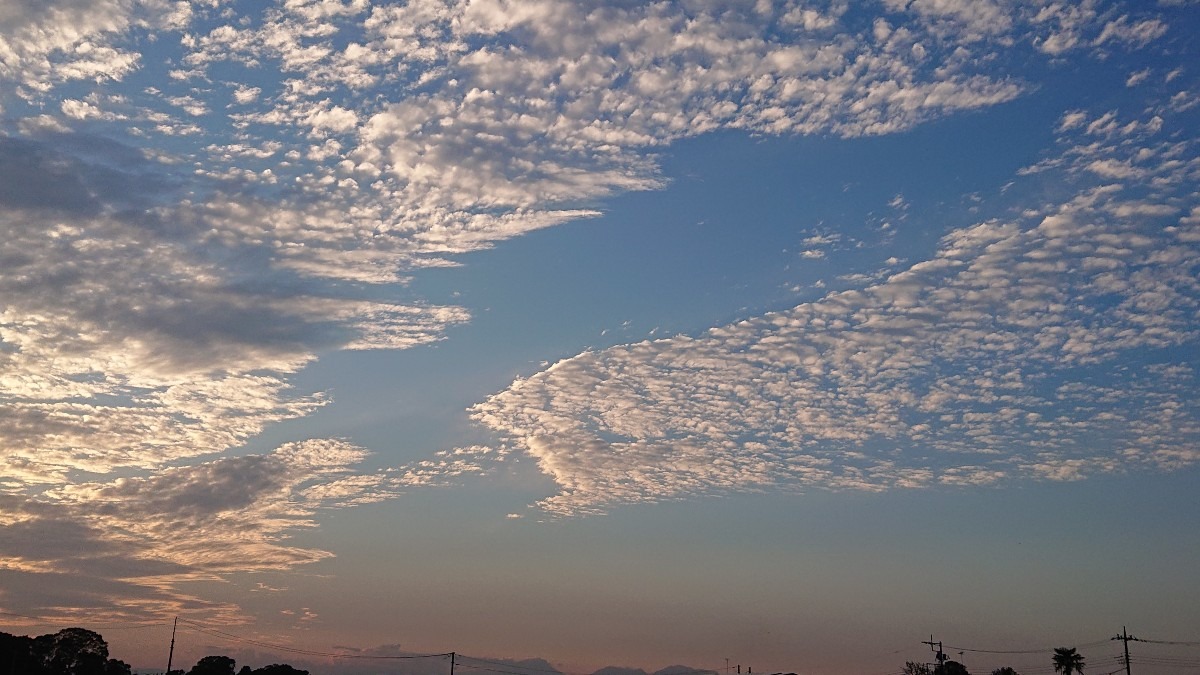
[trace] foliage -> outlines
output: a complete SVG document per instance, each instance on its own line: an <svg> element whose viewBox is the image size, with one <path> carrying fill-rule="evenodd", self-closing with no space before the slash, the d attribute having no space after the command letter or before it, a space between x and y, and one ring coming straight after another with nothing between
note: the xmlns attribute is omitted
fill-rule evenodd
<svg viewBox="0 0 1200 675"><path fill-rule="evenodd" d="M38 667L35 663L32 646L33 640L26 636L17 636L6 633L0 633L0 675L21 675L38 672Z"/></svg>
<svg viewBox="0 0 1200 675"><path fill-rule="evenodd" d="M902 671L902 675L932 675L932 671L927 664L907 661Z"/></svg>
<svg viewBox="0 0 1200 675"><path fill-rule="evenodd" d="M104 675L108 657L108 649L106 643L100 634L81 628L68 628L51 635L43 635L34 639L34 650L45 672L57 675Z"/></svg>
<svg viewBox="0 0 1200 675"><path fill-rule="evenodd" d="M108 658L108 645L99 634L82 628L67 628L56 633L39 636L35 638L0 633L0 675L130 675L131 667L123 661Z"/></svg>
<svg viewBox="0 0 1200 675"><path fill-rule="evenodd" d="M189 672L188 675L234 675L236 663L235 660L227 656L219 655L212 655L201 658Z"/></svg>
<svg viewBox="0 0 1200 675"><path fill-rule="evenodd" d="M968 671L962 663L951 660L947 660L935 667L933 671L933 675L969 675Z"/></svg>
<svg viewBox="0 0 1200 675"><path fill-rule="evenodd" d="M108 658L108 646L100 634L81 628L68 628L56 633L36 637L18 636L0 632L0 675L131 675L131 667L123 661ZM200 659L186 675L233 675L236 664L232 657L213 655ZM308 671L295 668L286 664L272 664L255 670L244 665L236 675L309 675ZM170 675L185 675L184 670L172 669ZM928 671L912 673L911 675L931 675Z"/></svg>
<svg viewBox="0 0 1200 675"><path fill-rule="evenodd" d="M1071 675L1076 674L1083 675L1084 661L1084 657L1077 652L1076 648L1059 647L1054 649L1054 654L1052 658L1055 672L1064 675Z"/></svg>
<svg viewBox="0 0 1200 675"><path fill-rule="evenodd" d="M283 664L272 664L252 671L252 675L309 675L308 671L297 669L289 665Z"/></svg>
<svg viewBox="0 0 1200 675"><path fill-rule="evenodd" d="M1012 667L1007 666L999 668L992 671L990 675L1020 675Z"/></svg>

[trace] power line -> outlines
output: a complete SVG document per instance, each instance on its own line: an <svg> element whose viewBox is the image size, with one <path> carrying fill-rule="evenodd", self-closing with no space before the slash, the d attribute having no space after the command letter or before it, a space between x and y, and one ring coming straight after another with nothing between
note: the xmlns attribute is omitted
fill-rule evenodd
<svg viewBox="0 0 1200 675"><path fill-rule="evenodd" d="M518 671L492 671L497 672L513 673L517 675L527 675L531 673L547 673L557 675L592 675L585 673L576 673L554 669L541 668L530 666L524 666L514 662L472 657L458 654L458 663L465 667L488 670L484 668L463 663L464 659L502 667L518 669ZM696 668L680 675L718 675L719 669L710 669Z"/></svg>
<svg viewBox="0 0 1200 675"><path fill-rule="evenodd" d="M1145 643L1177 646L1200 647L1200 642L1190 641L1167 641L1143 639L1135 639L1136 641Z"/></svg>
<svg viewBox="0 0 1200 675"><path fill-rule="evenodd" d="M1054 648L1050 647L1034 649L1014 650L993 650L979 649L951 646L944 647L949 650L977 653L996 654L1035 654L1053 652ZM1097 646L1108 643L1108 639L1077 645L1077 648L1087 648Z"/></svg>
<svg viewBox="0 0 1200 675"><path fill-rule="evenodd" d="M470 669L502 674L507 675L525 675L525 673L498 669L478 665L466 664L459 661L458 664L461 667ZM541 671L545 673L550 671Z"/></svg>
<svg viewBox="0 0 1200 675"><path fill-rule="evenodd" d="M456 662L463 667L493 672L506 673L513 675L528 675L532 673L545 673L553 675L592 675L588 673L583 673L521 665L513 662L467 656L458 653ZM718 675L720 671L716 669L695 668L679 675ZM495 670L464 663L463 660L467 660L518 670Z"/></svg>
<svg viewBox="0 0 1200 675"><path fill-rule="evenodd" d="M523 673L535 672L538 673L560 673L563 675L571 675L564 671L553 669L540 668L529 666L523 666L516 663L475 657L465 656L466 655L458 655L460 664L463 659L495 665L521 669Z"/></svg>
<svg viewBox="0 0 1200 675"><path fill-rule="evenodd" d="M396 655L377 655L311 650L242 636L185 618L180 618L186 627L209 636L292 654L338 659L389 660L411 660L449 657L454 663L473 670L495 673L499 675L529 675L539 673L550 675L590 675L555 669L521 665L513 662L466 656L454 652L444 653ZM107 630L131 629L168 626L170 622L144 622L124 624L109 624L76 619L42 617L1 610L0 615L31 620L44 625L83 624ZM1097 665L1118 664L1123 667L1112 673L1127 669L1131 659L1144 664L1183 667L1200 667L1200 658L1141 655L1134 658L1118 656L1094 661ZM1125 639L1149 645L1188 647L1200 647L1200 641L1173 641L1136 638L1123 632L1122 636L1077 645L1080 649L1096 647L1117 639ZM1054 648L1003 650L945 646L945 650L985 654L1016 655L1041 654L1052 652ZM720 669L696 669L687 675L717 675ZM924 643L942 648L941 644L932 642L932 636L930 642ZM465 661L488 665L474 665Z"/></svg>
<svg viewBox="0 0 1200 675"><path fill-rule="evenodd" d="M1123 661L1124 669L1127 675L1131 675L1130 663L1129 644L1129 640L1136 640L1138 639L1129 635L1127 629L1123 626L1122 634L1116 636L1110 639L1113 640L1121 640L1123 643L1124 652Z"/></svg>

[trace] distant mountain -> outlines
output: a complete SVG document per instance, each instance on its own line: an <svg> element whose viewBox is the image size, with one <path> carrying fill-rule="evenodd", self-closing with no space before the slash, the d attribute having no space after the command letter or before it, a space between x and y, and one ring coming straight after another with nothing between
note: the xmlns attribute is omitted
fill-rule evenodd
<svg viewBox="0 0 1200 675"><path fill-rule="evenodd" d="M710 674L716 672L712 670L698 669L689 666L679 665L673 665L662 668L652 675L696 675L704 673Z"/></svg>
<svg viewBox="0 0 1200 675"><path fill-rule="evenodd" d="M607 666L596 671L591 675L648 675L645 670L638 668L621 667L613 666Z"/></svg>
<svg viewBox="0 0 1200 675"><path fill-rule="evenodd" d="M504 661L522 669L526 669L535 673L557 673L561 672L557 668L547 661L541 658L532 658L520 660L511 660L505 659Z"/></svg>

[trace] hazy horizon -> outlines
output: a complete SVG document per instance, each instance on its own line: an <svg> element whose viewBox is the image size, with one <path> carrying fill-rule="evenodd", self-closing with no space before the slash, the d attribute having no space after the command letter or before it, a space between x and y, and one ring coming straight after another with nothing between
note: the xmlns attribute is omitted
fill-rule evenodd
<svg viewBox="0 0 1200 675"><path fill-rule="evenodd" d="M574 669L562 663L555 664L539 657L516 658L472 656L460 653L419 654L396 645L382 645L368 649L335 645L323 655L310 647L276 645L185 620L168 637L180 639L167 648L172 668L186 673L200 657L190 658L184 654L201 653L205 656L226 656L235 660L238 667L258 667L281 662L317 675L442 675L451 673L450 658L454 657L454 673L484 672L505 675L537 675L544 672L560 675L687 675L694 673L753 675L755 666L729 659L722 665L707 668L675 663L657 668L610 664L586 669ZM1131 646L1130 661L1137 672L1167 672L1194 667L1199 641L1167 641L1133 635L1124 626L1118 634L1076 645L1089 672L1125 672L1121 638L1126 636ZM863 671L904 675L905 662L935 666L939 647L946 661L969 665L970 672L987 674L1002 667L1014 667L1019 674L1034 675L1058 672L1051 661L1055 648L1048 647L998 650L954 645L930 639L916 642L929 650L902 649L888 655L906 654L894 667ZM166 667L142 666L133 666L134 675L165 674ZM191 644L189 638L214 637L226 646ZM171 624L125 625L117 630L149 630ZM790 675L802 667L786 673L758 668L759 675ZM110 657L118 660L121 655L110 651ZM834 672L856 672L844 669Z"/></svg>

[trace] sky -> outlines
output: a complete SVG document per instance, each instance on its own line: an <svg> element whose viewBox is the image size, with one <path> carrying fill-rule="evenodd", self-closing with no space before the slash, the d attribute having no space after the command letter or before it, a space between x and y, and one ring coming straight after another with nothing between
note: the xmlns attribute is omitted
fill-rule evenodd
<svg viewBox="0 0 1200 675"><path fill-rule="evenodd" d="M1053 646L1079 646L1093 674L1120 670L1118 634L1127 625L1139 673L1185 673L1200 667L1200 385L1200 43L1196 1L872 0L736 1L362 0L0 0L0 630L34 635L77 624L103 633L118 659L163 669L174 617L180 618L175 665L223 652L253 666L286 659L327 673L443 673L447 659L390 660L343 657L458 652L461 672L589 672L608 665L878 675L933 657L923 640L940 640L975 673L1010 664L1027 675L1048 671Z"/></svg>

